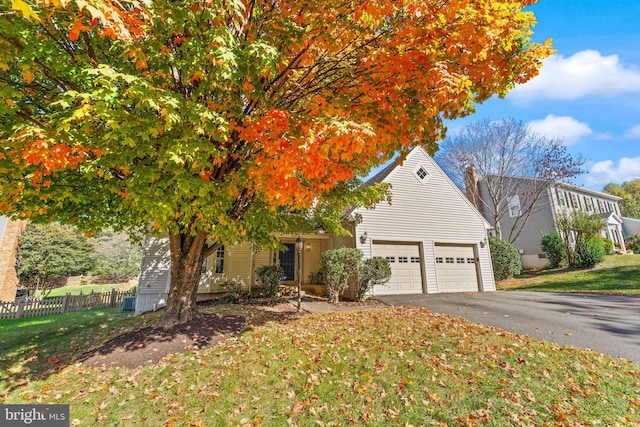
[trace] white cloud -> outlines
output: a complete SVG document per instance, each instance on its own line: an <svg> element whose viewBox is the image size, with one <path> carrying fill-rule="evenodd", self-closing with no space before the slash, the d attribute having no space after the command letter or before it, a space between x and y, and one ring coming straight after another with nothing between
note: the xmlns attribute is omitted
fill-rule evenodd
<svg viewBox="0 0 640 427"><path fill-rule="evenodd" d="M625 157L618 160L617 164L611 160L600 161L593 164L589 172L584 179L588 186L603 186L609 183L616 183L621 184L626 181L640 178L640 157L630 158Z"/></svg>
<svg viewBox="0 0 640 427"><path fill-rule="evenodd" d="M549 113L544 119L531 121L528 124L530 129L538 133L552 138L556 137L560 137L564 140L564 144L568 146L577 143L584 136L592 134L593 130L586 124L568 116L557 116Z"/></svg>
<svg viewBox="0 0 640 427"><path fill-rule="evenodd" d="M629 129L625 134L625 138L630 139L640 139L640 124L638 124Z"/></svg>
<svg viewBox="0 0 640 427"><path fill-rule="evenodd" d="M614 95L624 93L640 92L640 70L634 67L627 67L619 61L618 55L603 56L596 50L585 50L576 53L568 58L562 55L555 55L546 59L539 75L525 84L518 86L510 93L509 98L516 102L525 102L541 99L564 100L574 100L592 95Z"/></svg>

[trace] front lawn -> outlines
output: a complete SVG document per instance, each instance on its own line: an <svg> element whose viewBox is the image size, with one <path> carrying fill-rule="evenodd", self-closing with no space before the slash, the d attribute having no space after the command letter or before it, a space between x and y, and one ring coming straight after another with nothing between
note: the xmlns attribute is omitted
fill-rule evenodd
<svg viewBox="0 0 640 427"><path fill-rule="evenodd" d="M640 366L601 354L559 346L417 308L393 307L367 311L289 317L255 326L216 347L169 356L156 365L148 365L132 370L110 366L97 370L77 364L16 390L7 396L6 403L65 403L71 405L71 425L138 426L247 426L412 425L621 425L640 420ZM245 316L260 311L261 307L243 307Z"/></svg>
<svg viewBox="0 0 640 427"><path fill-rule="evenodd" d="M129 312L123 312L121 307L93 310L26 318L0 320L0 378L5 378L0 384L0 402L4 393L23 384L55 374L58 370L71 363L86 350L130 329L142 327L146 322L158 316L135 317Z"/></svg>
<svg viewBox="0 0 640 427"><path fill-rule="evenodd" d="M52 297L63 296L67 294L76 295L82 294L86 295L92 292L96 293L109 292L115 289L118 291L124 291L136 286L130 286L126 283L116 283L114 284L96 284L74 285L69 285L53 289L51 291L48 295L48 297Z"/></svg>
<svg viewBox="0 0 640 427"><path fill-rule="evenodd" d="M640 254L616 255L607 256L605 262L590 270L571 270L565 269L524 272L520 277L506 280L497 283L497 288L505 290L527 290L565 292L577 292L640 295Z"/></svg>

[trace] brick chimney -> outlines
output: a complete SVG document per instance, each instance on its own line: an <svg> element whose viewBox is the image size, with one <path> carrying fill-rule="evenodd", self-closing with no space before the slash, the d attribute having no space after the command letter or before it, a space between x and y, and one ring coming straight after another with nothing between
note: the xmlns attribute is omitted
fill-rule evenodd
<svg viewBox="0 0 640 427"><path fill-rule="evenodd" d="M0 302L5 301L14 301L18 284L18 278L15 271L18 246L18 239L24 229L27 221L12 221L5 217L0 217Z"/></svg>
<svg viewBox="0 0 640 427"><path fill-rule="evenodd" d="M464 179L466 191L466 196L482 215L484 215L483 208L483 204L480 196L479 187L478 174L475 167L472 163L465 171L464 175Z"/></svg>

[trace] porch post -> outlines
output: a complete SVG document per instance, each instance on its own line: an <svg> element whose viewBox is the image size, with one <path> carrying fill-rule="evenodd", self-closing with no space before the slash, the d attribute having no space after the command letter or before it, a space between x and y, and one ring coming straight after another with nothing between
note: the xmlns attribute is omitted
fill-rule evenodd
<svg viewBox="0 0 640 427"><path fill-rule="evenodd" d="M299 313L301 309L301 269L301 256L303 243L301 238L299 235L296 240L296 244L295 244L297 256L297 312Z"/></svg>

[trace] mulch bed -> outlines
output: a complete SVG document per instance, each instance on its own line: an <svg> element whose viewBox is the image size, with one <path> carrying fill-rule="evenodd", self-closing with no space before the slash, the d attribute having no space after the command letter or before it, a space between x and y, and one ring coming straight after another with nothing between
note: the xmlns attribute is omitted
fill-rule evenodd
<svg viewBox="0 0 640 427"><path fill-rule="evenodd" d="M79 360L85 365L92 367L117 367L135 368L148 363L156 363L171 354L179 353L211 347L237 334L250 325L245 317L239 315L202 313L188 323L179 325L167 330L156 327L147 327L120 335L86 352ZM282 302L264 305L269 306L271 314L283 319L297 316L294 303ZM353 307L369 305L385 305L377 300L366 300L361 302L349 301L341 301L335 306L342 307ZM305 296L303 300L327 300L324 298ZM263 322L264 318L252 319L252 324L259 324Z"/></svg>
<svg viewBox="0 0 640 427"><path fill-rule="evenodd" d="M167 330L154 327L148 327L120 335L85 353L80 361L87 366L96 367L103 366L107 367L114 366L133 368L140 366L146 363L156 363L170 354L200 349L213 346L230 337L238 334L246 326L246 320L243 316L207 314L202 314L187 323L179 325Z"/></svg>

